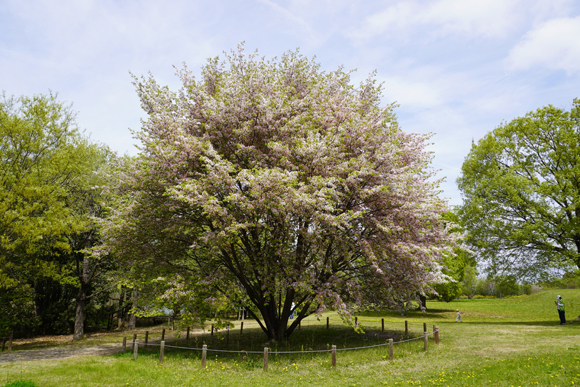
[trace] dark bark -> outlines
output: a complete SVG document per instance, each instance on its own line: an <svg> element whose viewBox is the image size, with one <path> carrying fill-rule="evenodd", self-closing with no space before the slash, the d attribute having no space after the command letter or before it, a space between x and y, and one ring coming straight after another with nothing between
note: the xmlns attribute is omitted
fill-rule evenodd
<svg viewBox="0 0 580 387"><path fill-rule="evenodd" d="M426 305L427 297L424 295L419 295L420 303L421 303L420 307L424 308L425 310L427 309Z"/></svg>
<svg viewBox="0 0 580 387"><path fill-rule="evenodd" d="M125 295L125 289L126 288L122 287L121 288L119 296L119 308L117 314L117 318L118 328L122 328L124 324L124 311L123 307Z"/></svg>
<svg viewBox="0 0 580 387"><path fill-rule="evenodd" d="M82 268L79 267L79 263L77 259L77 272L80 272L80 284L76 300L75 322L74 327L73 341L81 339L84 335L85 313L85 306L87 298L87 294L90 283L90 259L87 254L83 254L82 264ZM91 236L89 235L85 242L85 248L91 248Z"/></svg>
<svg viewBox="0 0 580 387"><path fill-rule="evenodd" d="M129 316L127 329L131 330L135 329L136 323L136 316L132 311ZM135 299L136 301L138 294L138 290L134 289L131 296L131 302L132 300L131 306L131 310L135 305Z"/></svg>

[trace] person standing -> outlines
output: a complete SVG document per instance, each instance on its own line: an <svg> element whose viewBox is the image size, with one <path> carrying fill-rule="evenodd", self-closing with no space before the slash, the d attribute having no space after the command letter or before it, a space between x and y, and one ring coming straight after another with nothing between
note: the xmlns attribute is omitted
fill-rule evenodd
<svg viewBox="0 0 580 387"><path fill-rule="evenodd" d="M461 313L458 309L457 312L456 322L462 322L461 315Z"/></svg>
<svg viewBox="0 0 580 387"><path fill-rule="evenodd" d="M559 294L555 303L556 304L559 315L560 321L560 325L564 325L566 324L565 311L565 306L564 301L563 301L561 296Z"/></svg>

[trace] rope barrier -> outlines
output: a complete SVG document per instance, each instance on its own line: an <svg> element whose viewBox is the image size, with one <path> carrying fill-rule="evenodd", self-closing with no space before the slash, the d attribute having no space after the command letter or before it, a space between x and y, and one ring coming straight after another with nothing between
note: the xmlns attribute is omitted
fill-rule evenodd
<svg viewBox="0 0 580 387"><path fill-rule="evenodd" d="M270 354L289 354L312 353L318 353L331 352L333 349L326 349L324 350L293 351L269 351ZM248 351L244 350L238 351L227 350L213 349L207 348L206 350L209 352L232 353L247 354L263 354L263 351ZM342 351L355 350L388 346L390 343L385 343L383 344L379 344L368 346L357 347L343 348L336 348L336 351ZM204 349L200 348L184 347L179 346L165 345L164 348L171 348L202 351ZM397 344L422 339L424 339L424 336L419 336L419 337L393 342L393 344ZM139 342L138 341L137 345L146 346L161 346L160 344L156 344L150 343L147 344ZM430 332L427 336L433 335L434 332Z"/></svg>

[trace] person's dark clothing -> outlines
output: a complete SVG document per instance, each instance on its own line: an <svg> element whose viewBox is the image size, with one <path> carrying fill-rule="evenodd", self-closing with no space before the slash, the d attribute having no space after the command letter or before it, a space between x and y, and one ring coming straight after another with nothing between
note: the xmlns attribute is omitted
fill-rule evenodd
<svg viewBox="0 0 580 387"><path fill-rule="evenodd" d="M560 321L560 323L561 325L566 324L565 311L562 310L558 310Z"/></svg>

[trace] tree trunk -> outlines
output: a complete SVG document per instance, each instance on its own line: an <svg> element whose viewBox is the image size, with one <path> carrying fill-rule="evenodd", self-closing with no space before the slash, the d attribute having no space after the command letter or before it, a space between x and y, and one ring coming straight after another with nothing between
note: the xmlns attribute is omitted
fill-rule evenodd
<svg viewBox="0 0 580 387"><path fill-rule="evenodd" d="M78 271L82 270L80 274L80 285L76 299L76 307L73 340L74 341L81 339L84 335L85 311L85 306L90 279L90 260L87 254L83 254L82 269L77 266ZM89 235L85 243L86 248L91 248L91 236Z"/></svg>
<svg viewBox="0 0 580 387"><path fill-rule="evenodd" d="M424 308L425 310L427 309L426 305L427 297L424 295L419 295L420 303L421 303L420 308Z"/></svg>
<svg viewBox="0 0 580 387"><path fill-rule="evenodd" d="M86 291L85 284L81 283L77 296L76 300L76 304L75 321L74 328L73 341L80 339L84 336L84 322L85 318L84 311L86 296Z"/></svg>
<svg viewBox="0 0 580 387"><path fill-rule="evenodd" d="M128 324L127 329L131 330L135 329L136 323L136 315L134 314L130 314Z"/></svg>
<svg viewBox="0 0 580 387"><path fill-rule="evenodd" d="M124 312L123 308L125 292L125 288L123 287L122 286L120 291L119 298L119 308L117 313L118 327L118 328L122 328L124 323Z"/></svg>
<svg viewBox="0 0 580 387"><path fill-rule="evenodd" d="M136 315L133 313L132 312L129 316L127 329L131 330L135 329L136 321ZM132 309L134 306L134 301L135 301L138 294L137 290L133 290L131 298L132 298L132 302L131 307Z"/></svg>
<svg viewBox="0 0 580 387"><path fill-rule="evenodd" d="M294 289L288 289L284 301L278 297L273 296L268 299L269 302L257 306L262 316L264 322L248 308L247 311L258 323L270 341L282 341L288 339L293 332L298 326L301 320L305 318L308 314L311 302L302 300L301 304L297 302L297 305L301 305L302 309L296 316L292 323L288 327L289 318L291 314L291 309L295 293ZM279 298L277 303L276 298Z"/></svg>

